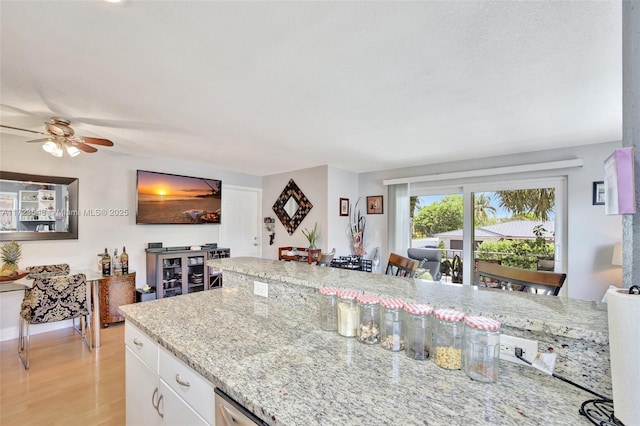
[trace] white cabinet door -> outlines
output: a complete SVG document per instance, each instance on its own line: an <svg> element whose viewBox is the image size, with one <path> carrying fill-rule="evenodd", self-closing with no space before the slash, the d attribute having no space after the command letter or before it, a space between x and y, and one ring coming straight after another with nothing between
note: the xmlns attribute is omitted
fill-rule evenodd
<svg viewBox="0 0 640 426"><path fill-rule="evenodd" d="M128 346L125 351L126 363L126 424L130 426L136 426L159 425L161 419L154 405L156 405L160 395L158 375L147 367L132 351Z"/></svg>
<svg viewBox="0 0 640 426"><path fill-rule="evenodd" d="M162 380L160 380L160 393L162 396L158 410L162 417L162 424L168 426L206 426L209 424L203 419L185 402Z"/></svg>

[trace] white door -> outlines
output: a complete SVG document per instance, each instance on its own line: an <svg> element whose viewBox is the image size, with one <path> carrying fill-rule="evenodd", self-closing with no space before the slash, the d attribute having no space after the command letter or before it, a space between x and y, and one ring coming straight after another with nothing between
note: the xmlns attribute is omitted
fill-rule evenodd
<svg viewBox="0 0 640 426"><path fill-rule="evenodd" d="M261 204L261 190L256 188L248 188L223 185L222 200L222 222L220 230L220 247L230 248L232 257L242 256L261 257L261 230L260 226Z"/></svg>
<svg viewBox="0 0 640 426"><path fill-rule="evenodd" d="M154 405L159 399L160 391L158 384L158 376L127 347L125 348L125 368L126 372L125 377L126 404L125 408L127 425L136 425L145 426L158 425L161 423L161 419Z"/></svg>

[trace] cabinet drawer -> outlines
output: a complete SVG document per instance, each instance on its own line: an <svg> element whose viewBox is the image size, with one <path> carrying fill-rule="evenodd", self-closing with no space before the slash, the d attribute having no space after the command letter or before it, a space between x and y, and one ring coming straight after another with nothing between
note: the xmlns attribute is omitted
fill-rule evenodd
<svg viewBox="0 0 640 426"><path fill-rule="evenodd" d="M214 390L213 385L193 370L183 362L179 360L164 348L159 347L159 370L160 378L170 387L209 424L214 424L214 409L213 405L214 395Z"/></svg>
<svg viewBox="0 0 640 426"><path fill-rule="evenodd" d="M155 342L142 331L127 321L125 324L125 345L129 348L153 371L157 373L158 369L158 344Z"/></svg>

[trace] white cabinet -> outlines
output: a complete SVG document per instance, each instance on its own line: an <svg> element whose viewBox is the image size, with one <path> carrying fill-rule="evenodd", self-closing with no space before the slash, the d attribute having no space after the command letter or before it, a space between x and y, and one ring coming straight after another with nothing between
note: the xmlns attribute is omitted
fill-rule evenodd
<svg viewBox="0 0 640 426"><path fill-rule="evenodd" d="M133 426L146 425L206 426L214 424L213 386L201 376L151 339L142 331L126 321L125 326L126 364L126 423Z"/></svg>
<svg viewBox="0 0 640 426"><path fill-rule="evenodd" d="M55 192L54 190L23 190L19 192L20 209L19 221L55 221L55 211L56 207Z"/></svg>

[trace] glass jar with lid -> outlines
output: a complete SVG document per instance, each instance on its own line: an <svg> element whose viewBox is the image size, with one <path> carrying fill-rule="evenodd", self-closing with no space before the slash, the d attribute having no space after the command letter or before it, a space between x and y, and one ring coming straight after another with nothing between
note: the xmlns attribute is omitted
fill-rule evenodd
<svg viewBox="0 0 640 426"><path fill-rule="evenodd" d="M380 319L380 297L376 295L364 295L359 295L357 299L360 311L359 326L357 332L357 338L361 343L368 344L377 344L380 339L380 327L379 323Z"/></svg>
<svg viewBox="0 0 640 426"><path fill-rule="evenodd" d="M434 312L435 323L434 328L434 340L433 345L435 352L435 363L439 366L446 369L461 369L462 363L462 353L464 330L464 313L451 309L439 309Z"/></svg>
<svg viewBox="0 0 640 426"><path fill-rule="evenodd" d="M483 382L492 383L497 381L498 376L500 352L500 322L490 318L479 316L469 316L464 319L465 326L463 354L464 360L464 370L471 379Z"/></svg>
<svg viewBox="0 0 640 426"><path fill-rule="evenodd" d="M424 304L414 303L410 303L405 305L405 354L410 358L417 360L424 360L429 358L431 352L432 342L432 314L433 310L431 306Z"/></svg>
<svg viewBox="0 0 640 426"><path fill-rule="evenodd" d="M380 322L381 326L380 343L381 347L388 350L396 352L404 350L403 319L403 309L405 304L403 300L392 298L387 298L380 301L381 308L381 318Z"/></svg>
<svg viewBox="0 0 640 426"><path fill-rule="evenodd" d="M337 331L337 306L339 289L335 287L322 287L319 291L321 295L319 306L320 318L320 325L322 330L331 331Z"/></svg>
<svg viewBox="0 0 640 426"><path fill-rule="evenodd" d="M357 330L359 323L359 308L356 299L360 293L354 290L343 290L338 293L337 317L338 327L338 334L347 337L355 337L357 334Z"/></svg>

